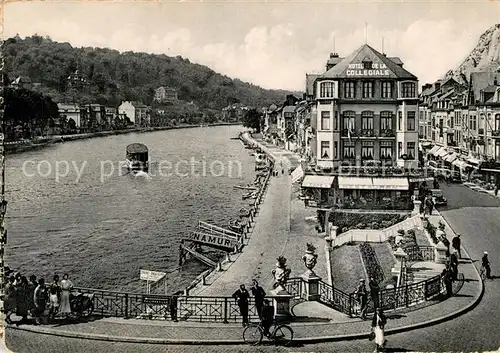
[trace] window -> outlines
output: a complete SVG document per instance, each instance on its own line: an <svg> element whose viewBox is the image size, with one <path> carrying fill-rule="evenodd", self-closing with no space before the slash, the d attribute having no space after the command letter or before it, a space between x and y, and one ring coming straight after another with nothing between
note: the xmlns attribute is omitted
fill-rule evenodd
<svg viewBox="0 0 500 353"><path fill-rule="evenodd" d="M495 145L495 157L496 161L500 161L500 141L496 140Z"/></svg>
<svg viewBox="0 0 500 353"><path fill-rule="evenodd" d="M408 111L407 114L407 131L415 131L416 127L415 115L416 115L415 111Z"/></svg>
<svg viewBox="0 0 500 353"><path fill-rule="evenodd" d="M330 130L330 112L328 111L322 111L321 114L321 130Z"/></svg>
<svg viewBox="0 0 500 353"><path fill-rule="evenodd" d="M374 143L371 141L363 141L362 144L361 156L363 160L364 159L373 160L374 150Z"/></svg>
<svg viewBox="0 0 500 353"><path fill-rule="evenodd" d="M324 159L329 159L329 154L330 142L328 141L322 141L321 144L321 158Z"/></svg>
<svg viewBox="0 0 500 353"><path fill-rule="evenodd" d="M345 98L355 98L355 82L351 81L347 81L349 82L345 82Z"/></svg>
<svg viewBox="0 0 500 353"><path fill-rule="evenodd" d="M373 98L373 82L369 81L365 82L363 82L363 98Z"/></svg>
<svg viewBox="0 0 500 353"><path fill-rule="evenodd" d="M495 117L494 128L495 126L494 130L496 131L499 131L500 129L500 114L496 114Z"/></svg>
<svg viewBox="0 0 500 353"><path fill-rule="evenodd" d="M372 62L370 61L364 61L362 62L363 64L363 68L366 69L372 69Z"/></svg>
<svg viewBox="0 0 500 353"><path fill-rule="evenodd" d="M363 111L362 114L362 129L365 130L373 130L373 112L369 111Z"/></svg>
<svg viewBox="0 0 500 353"><path fill-rule="evenodd" d="M355 144L356 143L352 142L345 141L344 143L343 154L343 158L352 159L350 158L355 158Z"/></svg>
<svg viewBox="0 0 500 353"><path fill-rule="evenodd" d="M401 84L402 91L401 94L401 98L415 98L416 94L415 85L415 83L411 82L405 82Z"/></svg>
<svg viewBox="0 0 500 353"><path fill-rule="evenodd" d="M393 113L389 111L382 111L380 114L380 129L383 130L391 130L393 129L392 125Z"/></svg>
<svg viewBox="0 0 500 353"><path fill-rule="evenodd" d="M408 159L415 159L415 142L407 142L407 153Z"/></svg>
<svg viewBox="0 0 500 353"><path fill-rule="evenodd" d="M401 130L402 128L402 113L400 110L398 113L398 130Z"/></svg>
<svg viewBox="0 0 500 353"><path fill-rule="evenodd" d="M320 98L333 98L334 96L334 83L332 82L323 82L321 83L320 84Z"/></svg>
<svg viewBox="0 0 500 353"><path fill-rule="evenodd" d="M334 159L337 159L338 157L338 143L336 140L334 143Z"/></svg>
<svg viewBox="0 0 500 353"><path fill-rule="evenodd" d="M392 159L392 141L380 141L380 159Z"/></svg>
<svg viewBox="0 0 500 353"><path fill-rule="evenodd" d="M403 144L402 142L398 142L398 158L401 158L401 156L403 153Z"/></svg>
<svg viewBox="0 0 500 353"><path fill-rule="evenodd" d="M382 98L392 98L392 84L391 82L383 81L382 84Z"/></svg>
<svg viewBox="0 0 500 353"><path fill-rule="evenodd" d="M471 115L470 118L470 124L469 128L474 131L477 129L477 120L475 115Z"/></svg>
<svg viewBox="0 0 500 353"><path fill-rule="evenodd" d="M351 130L351 131L355 129L355 112L353 111L347 111L343 113L343 117L342 128L346 130Z"/></svg>

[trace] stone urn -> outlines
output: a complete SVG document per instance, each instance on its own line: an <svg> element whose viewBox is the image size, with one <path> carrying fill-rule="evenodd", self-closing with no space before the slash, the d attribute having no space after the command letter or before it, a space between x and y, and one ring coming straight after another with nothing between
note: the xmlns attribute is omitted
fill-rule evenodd
<svg viewBox="0 0 500 353"><path fill-rule="evenodd" d="M318 254L315 253L316 248L310 243L307 243L307 247L306 252L302 259L307 270L306 274L310 276L315 274L313 270L317 263Z"/></svg>
<svg viewBox="0 0 500 353"><path fill-rule="evenodd" d="M287 259L281 255L277 260L276 267L272 272L275 282L273 286L273 290L277 293L282 292L286 292L285 285L291 273L291 269L287 268L286 263Z"/></svg>

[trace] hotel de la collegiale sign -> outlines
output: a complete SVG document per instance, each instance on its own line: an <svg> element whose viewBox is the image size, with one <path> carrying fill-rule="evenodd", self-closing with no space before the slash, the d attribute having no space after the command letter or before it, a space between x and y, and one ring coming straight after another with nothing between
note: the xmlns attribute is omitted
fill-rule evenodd
<svg viewBox="0 0 500 353"><path fill-rule="evenodd" d="M346 76L390 76L390 71L384 63L373 63L371 69L365 69L365 67L362 63L360 64L349 64L346 72Z"/></svg>

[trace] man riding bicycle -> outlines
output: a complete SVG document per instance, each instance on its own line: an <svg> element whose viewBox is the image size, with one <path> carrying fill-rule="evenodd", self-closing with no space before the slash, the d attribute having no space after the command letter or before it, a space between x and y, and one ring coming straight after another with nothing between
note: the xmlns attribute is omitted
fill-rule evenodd
<svg viewBox="0 0 500 353"><path fill-rule="evenodd" d="M261 324L264 331L264 335L269 336L270 334L269 329L272 325L274 321L274 307L270 305L270 301L266 298L264 301L264 306L262 310L262 315Z"/></svg>

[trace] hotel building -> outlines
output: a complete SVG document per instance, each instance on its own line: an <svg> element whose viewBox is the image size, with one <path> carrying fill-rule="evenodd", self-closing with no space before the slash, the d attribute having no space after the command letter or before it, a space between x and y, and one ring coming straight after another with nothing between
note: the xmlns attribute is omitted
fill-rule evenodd
<svg viewBox="0 0 500 353"><path fill-rule="evenodd" d="M320 75L306 75L307 96L315 102L316 120L315 138L316 160L315 175L306 175L302 184L304 188L321 189L321 203L345 203L346 198L378 201L390 199L393 205L395 199L403 195L408 202L411 192L407 172L409 168L417 169L419 165L418 142L419 125L418 116L418 78L403 68L403 63L398 57L388 57L368 45L364 45L344 59L333 53L327 63L327 71ZM343 173L348 168L349 175Z"/></svg>

